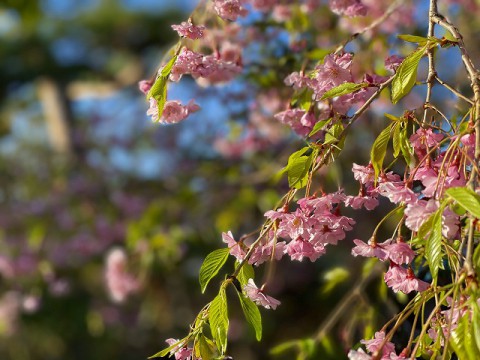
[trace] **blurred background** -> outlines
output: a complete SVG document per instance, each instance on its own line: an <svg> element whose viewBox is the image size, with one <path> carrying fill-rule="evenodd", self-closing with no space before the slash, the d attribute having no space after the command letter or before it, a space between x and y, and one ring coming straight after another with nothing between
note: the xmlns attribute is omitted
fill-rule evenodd
<svg viewBox="0 0 480 360"><path fill-rule="evenodd" d="M159 126L146 117L147 103L137 87L138 80L153 78L162 56L179 37L169 26L187 19L197 0L2 0L0 8L0 359L23 360L86 359L144 359L165 347L165 339L183 337L195 315L215 292L215 279L205 295L200 294L197 272L206 253L221 246L221 232L231 230L236 238L259 227L265 211L273 208L288 186L272 176L284 166L289 154L303 143L285 127L265 120L249 121L247 129L261 127L268 136L261 137L253 130L245 132L239 120L253 113L259 117L258 104L278 111L284 104L271 104L286 74L277 69L252 68L250 73L262 98L253 106L244 83L235 83L224 90L199 88L189 78L169 90L169 97L185 101L194 97L203 110L177 126ZM236 359L268 359L270 349L285 340L312 336L339 300L358 279L347 274L361 269L361 262L350 257L351 241L334 248L316 264L281 261L275 270L275 282L268 290L283 303L275 312L262 310L265 341L257 344L238 307L231 306L230 351ZM339 319L350 331L339 325L324 341L321 359L338 359L352 341L372 334L375 328L365 324L382 324L405 299L388 296L379 276L367 291L374 296L357 305L358 316ZM352 162L367 164L369 155L361 153L382 128L382 100L376 117L369 118L370 129L355 128L358 140L347 145L341 162L322 175L318 188L335 191L340 181L350 195L359 191L350 172ZM355 217L358 225L349 238L368 240L376 222L391 204L385 203L375 212ZM330 14L318 28L325 33L319 43L345 38L346 33L336 31L336 17ZM466 39L478 36L478 25L473 21L475 14L454 6L454 11L472 24L467 30ZM285 54L300 38L280 43L270 54ZM393 40L387 34L371 47L389 53L383 46ZM411 108L422 101L422 93L409 98ZM295 30L306 18L293 19L289 31ZM444 111L449 115L462 109L454 106ZM117 280L111 269L117 269L124 280ZM424 34L426 27L419 23L416 31ZM455 100L447 97L445 108ZM426 11L423 1L418 11ZM297 60L286 57L286 64Z"/></svg>

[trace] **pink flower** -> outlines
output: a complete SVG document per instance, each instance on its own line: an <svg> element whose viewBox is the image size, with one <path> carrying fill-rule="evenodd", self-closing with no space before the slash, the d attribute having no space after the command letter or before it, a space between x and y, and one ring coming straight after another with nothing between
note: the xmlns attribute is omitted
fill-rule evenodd
<svg viewBox="0 0 480 360"><path fill-rule="evenodd" d="M220 17L225 20L236 21L239 16L242 17L248 14L248 11L242 6L244 2L243 0L214 0L213 2L215 10Z"/></svg>
<svg viewBox="0 0 480 360"><path fill-rule="evenodd" d="M425 200L417 200L416 202L407 204L405 211L406 221L405 219L405 224L409 229L414 231L418 231L424 222L437 210L438 206L435 200L431 199L427 201Z"/></svg>
<svg viewBox="0 0 480 360"><path fill-rule="evenodd" d="M311 83L311 79L308 77L303 75L298 72L293 72L284 79L284 83L288 86L293 86L293 88L297 90L307 86Z"/></svg>
<svg viewBox="0 0 480 360"><path fill-rule="evenodd" d="M264 294L262 290L257 287L253 279L249 279L247 284L244 286L244 290L248 298L249 298L258 305L264 306L267 309L271 309L275 310L277 306L281 304L281 302L269 296Z"/></svg>
<svg viewBox="0 0 480 360"><path fill-rule="evenodd" d="M398 265L392 264L388 271L384 274L384 279L387 285L395 292L401 291L406 294L410 293L412 291L416 291L421 292L427 290L430 284L416 278L413 272L410 268L408 270Z"/></svg>
<svg viewBox="0 0 480 360"><path fill-rule="evenodd" d="M345 205L348 206L352 207L354 209L359 209L363 206L368 210L372 210L376 208L379 204L379 202L377 198L369 196L362 196L360 195L355 197L353 196L348 196L346 200L345 201Z"/></svg>
<svg viewBox="0 0 480 360"><path fill-rule="evenodd" d="M404 58L397 55L391 55L385 59L385 68L392 71L396 71L396 70L401 63L403 62Z"/></svg>
<svg viewBox="0 0 480 360"><path fill-rule="evenodd" d="M367 12L367 7L359 0L329 0L329 6L333 12L339 15L344 15L352 17L357 16L365 16Z"/></svg>
<svg viewBox="0 0 480 360"><path fill-rule="evenodd" d="M165 102L164 107L161 118L159 118L158 113L158 108L156 100L150 97L150 107L147 111L147 115L151 116L153 121L157 121L164 124L168 124L177 123L185 119L192 113L197 111L201 108L191 100L185 107L179 101L173 100Z"/></svg>
<svg viewBox="0 0 480 360"><path fill-rule="evenodd" d="M190 360L192 356L192 353L193 349L188 347L182 343L180 343L177 347L173 348L170 352L170 355L175 355L175 359L178 360ZM180 341L175 339L171 338L166 340L167 344L171 346L179 342Z"/></svg>
<svg viewBox="0 0 480 360"><path fill-rule="evenodd" d="M252 6L257 10L264 12L270 11L279 1L277 0L251 0Z"/></svg>
<svg viewBox="0 0 480 360"><path fill-rule="evenodd" d="M403 264L408 264L412 262L416 255L416 254L410 247L407 243L401 242L390 244L385 246L385 250L387 254L389 259L396 264L400 265Z"/></svg>
<svg viewBox="0 0 480 360"><path fill-rule="evenodd" d="M149 91L151 88L153 84L153 81L151 80L140 80L138 84L139 90L142 92L146 95Z"/></svg>
<svg viewBox="0 0 480 360"><path fill-rule="evenodd" d="M188 22L183 22L179 25L171 25L172 29L176 31L179 35L179 36L184 37L195 40L196 39L202 38L204 35L205 26L201 25L197 26L192 24L191 20L189 18Z"/></svg>
<svg viewBox="0 0 480 360"><path fill-rule="evenodd" d="M370 355L366 354L364 350L360 348L357 352L357 350L350 350L347 356L349 360L371 360L372 358Z"/></svg>
<svg viewBox="0 0 480 360"><path fill-rule="evenodd" d="M383 196L388 197L391 202L397 204L401 202L407 203L411 203L417 201L417 197L413 191L410 188L406 187L406 184L402 182L391 182L387 181L382 183L378 186L378 193Z"/></svg>
<svg viewBox="0 0 480 360"><path fill-rule="evenodd" d="M387 253L384 248L380 245L369 241L367 244L362 241L358 239L352 240L356 245L351 252L353 256L375 257L382 261L387 260Z"/></svg>
<svg viewBox="0 0 480 360"><path fill-rule="evenodd" d="M314 245L308 241L304 240L301 236L287 244L286 251L292 260L302 261L304 257L308 257L312 263L319 258L319 257L325 253L325 249L323 245L319 243Z"/></svg>
<svg viewBox="0 0 480 360"><path fill-rule="evenodd" d="M350 69L352 62L352 55L346 52L345 54L339 55L330 54L325 57L323 64L316 67L315 70L316 75L314 81L310 82L310 86L313 90L315 99L319 100L325 92L345 82L352 82L353 80Z"/></svg>
<svg viewBox="0 0 480 360"><path fill-rule="evenodd" d="M354 163L353 164L352 172L354 173L354 178L361 183L365 185L370 183L374 183L375 179L375 172L373 166L370 164L367 166L358 165Z"/></svg>
<svg viewBox="0 0 480 360"><path fill-rule="evenodd" d="M136 292L139 288L139 283L127 270L127 257L125 252L121 248L116 248L107 253L105 268L105 277L107 288L111 297L114 302L123 302L129 294Z"/></svg>
<svg viewBox="0 0 480 360"><path fill-rule="evenodd" d="M385 332L381 331L375 333L375 338L370 340L361 340L360 342L365 345L368 351L372 353L382 353L383 357L388 354L395 353L395 349L394 344L388 341L384 343L385 339Z"/></svg>
<svg viewBox="0 0 480 360"><path fill-rule="evenodd" d="M248 262L253 265L257 266L266 261L273 260L280 260L283 256L285 252L285 242L277 242L274 236L267 242L267 241L256 246Z"/></svg>
<svg viewBox="0 0 480 360"><path fill-rule="evenodd" d="M229 249L230 255L234 256L238 261L242 261L245 257L246 253L242 247L243 244L242 244L234 240L233 235L231 231L228 231L228 233L222 233L222 241L227 244L227 245Z"/></svg>

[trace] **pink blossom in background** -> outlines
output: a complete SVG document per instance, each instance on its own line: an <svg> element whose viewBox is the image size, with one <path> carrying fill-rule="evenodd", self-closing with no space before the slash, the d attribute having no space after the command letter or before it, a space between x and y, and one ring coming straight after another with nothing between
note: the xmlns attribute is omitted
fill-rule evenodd
<svg viewBox="0 0 480 360"><path fill-rule="evenodd" d="M125 251L119 248L114 248L107 254L105 264L105 270L104 272L107 289L112 300L119 303L124 301L130 294L136 292L139 288L139 283L127 270L127 257Z"/></svg>
<svg viewBox="0 0 480 360"><path fill-rule="evenodd" d="M151 116L153 121L162 123L167 124L177 123L185 119L192 113L197 111L201 108L191 100L186 106L182 105L179 101L173 100L167 101L165 102L163 112L161 117L159 117L158 112L158 106L156 100L150 97L150 107L147 111L147 115Z"/></svg>
<svg viewBox="0 0 480 360"><path fill-rule="evenodd" d="M248 11L243 7L245 1L241 0L213 0L214 8L217 13L221 18L225 20L236 21L238 17L242 17L247 15Z"/></svg>
<svg viewBox="0 0 480 360"><path fill-rule="evenodd" d="M329 6L333 12L339 15L343 15L352 17L357 16L365 16L367 13L367 7L359 0L329 0Z"/></svg>
<svg viewBox="0 0 480 360"><path fill-rule="evenodd" d="M396 55L391 55L385 59L385 68L388 70L392 71L396 71L396 70L401 63L403 62L404 58L400 56Z"/></svg>
<svg viewBox="0 0 480 360"><path fill-rule="evenodd" d="M146 95L149 91L151 88L153 84L153 81L151 80L140 80L138 84L139 90L142 92Z"/></svg>
<svg viewBox="0 0 480 360"><path fill-rule="evenodd" d="M205 26L201 25L196 26L192 24L191 20L189 18L188 22L183 22L179 25L171 25L172 29L176 31L179 35L179 36L184 37L195 40L198 39L202 38L204 35Z"/></svg>
<svg viewBox="0 0 480 360"><path fill-rule="evenodd" d="M258 305L265 307L267 309L271 309L275 310L277 306L281 304L281 302L277 300L270 296L264 294L262 290L257 287L253 279L249 279L247 284L244 286L244 290L247 296L254 302Z"/></svg>

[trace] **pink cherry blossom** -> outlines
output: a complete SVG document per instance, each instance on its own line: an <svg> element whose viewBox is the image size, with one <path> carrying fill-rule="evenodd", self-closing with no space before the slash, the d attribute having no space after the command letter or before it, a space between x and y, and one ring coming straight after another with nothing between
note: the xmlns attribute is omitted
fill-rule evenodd
<svg viewBox="0 0 480 360"><path fill-rule="evenodd" d="M391 55L385 59L385 67L387 70L396 71L396 70L401 63L403 62L404 58L400 56L396 55Z"/></svg>
<svg viewBox="0 0 480 360"><path fill-rule="evenodd" d="M280 260L283 256L285 252L285 245L286 243L282 241L280 242L277 241L273 235L269 240L265 240L255 247L251 256L248 262L253 265L257 266L261 264L266 261L273 260Z"/></svg>
<svg viewBox="0 0 480 360"><path fill-rule="evenodd" d="M242 0L213 0L214 8L218 15L225 20L236 21L238 17L242 17L248 14L248 11L243 7L244 1Z"/></svg>
<svg viewBox="0 0 480 360"><path fill-rule="evenodd" d="M311 262L316 261L319 257L325 253L325 248L322 244L318 243L314 245L310 242L305 240L300 236L295 239L289 242L286 247L286 251L293 261L294 260L302 261L304 257L309 258Z"/></svg>
<svg viewBox="0 0 480 360"><path fill-rule="evenodd" d="M281 304L281 302L274 298L270 296L264 294L262 289L258 289L253 279L249 279L247 284L244 286L244 290L247 296L254 302L258 305L265 307L267 309L271 309L275 310L277 306Z"/></svg>
<svg viewBox="0 0 480 360"><path fill-rule="evenodd" d="M337 14L342 15L351 16L349 17L358 16L363 16L367 14L367 7L359 0L329 0L329 5L332 11Z"/></svg>
<svg viewBox="0 0 480 360"><path fill-rule="evenodd" d="M222 233L222 241L227 244L227 245L229 249L230 255L234 256L238 261L242 261L245 257L246 253L244 249L243 247L242 249L242 244L234 240L233 235L231 231L226 232L228 233Z"/></svg>
<svg viewBox="0 0 480 360"><path fill-rule="evenodd" d="M361 340L360 342L365 345L368 351L372 353L381 353L384 358L387 354L388 357L390 353L395 353L395 349L394 344L389 341L385 342L385 331L375 332L375 338L370 340Z"/></svg>
<svg viewBox="0 0 480 360"><path fill-rule="evenodd" d="M127 257L125 252L121 248L116 248L107 253L105 268L105 279L107 288L113 301L118 302L123 302L129 294L136 292L139 288L139 283L127 270Z"/></svg>
<svg viewBox="0 0 480 360"><path fill-rule="evenodd" d="M385 246L385 250L387 254L389 259L393 262L399 265L404 264L408 264L412 262L416 255L416 254L407 243L401 242L390 244Z"/></svg>
<svg viewBox="0 0 480 360"><path fill-rule="evenodd" d="M142 92L146 95L149 91L151 88L153 84L153 81L151 80L140 80L138 84L139 90Z"/></svg>
<svg viewBox="0 0 480 360"><path fill-rule="evenodd" d="M359 209L363 206L364 208L368 210L372 210L376 208L379 204L379 202L377 198L369 196L364 196L358 195L360 196L347 196L346 200L345 201L345 205L348 206L352 207L354 209Z"/></svg>
<svg viewBox="0 0 480 360"><path fill-rule="evenodd" d="M368 166L364 166L353 163L353 166L352 171L354 175L355 180L359 181L360 183L365 185L370 183L374 183L375 179L375 172L373 167L370 163Z"/></svg>
<svg viewBox="0 0 480 360"><path fill-rule="evenodd" d="M409 229L414 231L418 231L423 223L430 217L430 215L436 211L438 207L437 203L433 199L427 200L417 200L416 202L407 204L405 211L405 224Z"/></svg>
<svg viewBox="0 0 480 360"><path fill-rule="evenodd" d="M204 35L205 26L201 25L196 26L192 24L191 20L189 18L188 22L183 22L179 25L171 25L172 29L176 31L179 35L179 36L188 38L193 40L202 38Z"/></svg>
<svg viewBox="0 0 480 360"><path fill-rule="evenodd" d="M360 348L359 350L350 350L347 356L349 360L371 360L372 358L370 355L366 354L364 350Z"/></svg>
<svg viewBox="0 0 480 360"><path fill-rule="evenodd" d="M387 197L391 202L397 204L403 202L408 204L416 201L417 197L411 189L407 187L405 183L401 182L393 182L387 181L379 184L378 189L378 193L383 196Z"/></svg>
<svg viewBox="0 0 480 360"><path fill-rule="evenodd" d="M358 239L352 240L356 245L351 252L353 256L375 257L382 261L387 260L387 253L382 245L374 243L370 241L367 244L362 241Z"/></svg>
<svg viewBox="0 0 480 360"><path fill-rule="evenodd" d="M407 294L413 291L421 292L425 290L431 285L421 280L417 279L410 268L408 270L398 265L392 264L388 271L384 274L384 279L387 285L395 292L400 291Z"/></svg>

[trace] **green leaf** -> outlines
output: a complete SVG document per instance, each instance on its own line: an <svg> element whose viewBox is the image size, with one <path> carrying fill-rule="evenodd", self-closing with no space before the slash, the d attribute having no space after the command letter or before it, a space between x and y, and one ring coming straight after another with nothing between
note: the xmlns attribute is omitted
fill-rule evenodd
<svg viewBox="0 0 480 360"><path fill-rule="evenodd" d="M288 178L289 186L298 189L305 187L308 181L308 174L313 161L313 151L308 155L304 154L312 149L307 146L297 151L290 155L287 166L281 172L286 172Z"/></svg>
<svg viewBox="0 0 480 360"><path fill-rule="evenodd" d="M400 149L407 165L411 165L413 157L413 149L411 146L407 132L407 128L405 127L401 129L399 141L400 139Z"/></svg>
<svg viewBox="0 0 480 360"><path fill-rule="evenodd" d="M328 118L328 119L317 122L314 126L312 130L309 134L308 137L311 137L318 132L334 118Z"/></svg>
<svg viewBox="0 0 480 360"><path fill-rule="evenodd" d="M380 172L382 168L384 159L386 154L387 147L390 136L391 130L393 123L388 126L382 131L376 139L372 147L370 155L371 155L371 162L374 168L375 172L375 179L377 179Z"/></svg>
<svg viewBox="0 0 480 360"><path fill-rule="evenodd" d="M310 111L309 110L312 104L313 100L312 101L313 90L312 90L308 88L305 88L298 92L293 96L291 103L292 106L297 106L306 111Z"/></svg>
<svg viewBox="0 0 480 360"><path fill-rule="evenodd" d="M395 123L393 126L393 150L394 150L393 154L394 158L397 158L399 155L401 151L401 127L399 123Z"/></svg>
<svg viewBox="0 0 480 360"><path fill-rule="evenodd" d="M445 193L453 199L468 212L478 219L480 219L480 196L470 189L466 187L457 187L453 188L449 188Z"/></svg>
<svg viewBox="0 0 480 360"><path fill-rule="evenodd" d="M237 276L237 278L243 288L248 282L249 278L254 279L255 273L254 275L254 270L253 266L247 263L242 266Z"/></svg>
<svg viewBox="0 0 480 360"><path fill-rule="evenodd" d="M248 323L253 327L257 341L260 341L262 337L262 324L260 311L253 301L247 297L242 293L237 291L237 295L238 295L243 312Z"/></svg>
<svg viewBox="0 0 480 360"><path fill-rule="evenodd" d="M429 265L430 270L433 280L436 281L438 275L438 271L441 266L442 256L442 215L444 208L440 207L435 213L432 222L432 226L430 234L426 241L425 248L425 256Z"/></svg>
<svg viewBox="0 0 480 360"><path fill-rule="evenodd" d="M194 349L195 357L199 359L200 358L203 360L212 360L216 358L218 354L217 353L216 348L214 344L211 340L207 338L201 333L200 333L196 340L194 345Z"/></svg>
<svg viewBox="0 0 480 360"><path fill-rule="evenodd" d="M367 83L355 83L347 82L342 84L331 89L324 93L320 100L323 100L348 94L359 90L370 85Z"/></svg>
<svg viewBox="0 0 480 360"><path fill-rule="evenodd" d="M384 116L393 121L399 122L403 120L402 119L396 116L386 113L384 113Z"/></svg>
<svg viewBox="0 0 480 360"><path fill-rule="evenodd" d="M228 258L229 252L229 248L224 248L222 249L218 249L214 251L207 255L200 269L199 278L202 293L204 293L207 285L210 281L219 271L225 263Z"/></svg>
<svg viewBox="0 0 480 360"><path fill-rule="evenodd" d="M397 37L405 41L412 43L416 43L420 45L421 46L425 45L428 41L428 38L423 37L419 36L412 35L408 35L400 34L402 35L398 35Z"/></svg>
<svg viewBox="0 0 480 360"><path fill-rule="evenodd" d="M478 304L474 301L471 306L472 306L472 321L473 329L472 333L473 333L476 346L478 351L480 351L480 308Z"/></svg>
<svg viewBox="0 0 480 360"><path fill-rule="evenodd" d="M324 293L328 293L329 292L339 284L345 281L349 278L349 271L342 267L335 267L324 274L323 278L325 282L322 292Z"/></svg>
<svg viewBox="0 0 480 360"><path fill-rule="evenodd" d="M325 145L334 143L338 142L340 137L343 132L344 128L342 123L341 122L337 122L329 129L325 135L325 140L323 144Z"/></svg>
<svg viewBox="0 0 480 360"><path fill-rule="evenodd" d="M158 113L160 119L162 117L163 111L167 96L167 88L168 78L175 63L178 55L176 53L163 68L160 74L156 79L154 83L149 91L146 96L146 99L154 98L157 101Z"/></svg>
<svg viewBox="0 0 480 360"><path fill-rule="evenodd" d="M213 300L210 305L209 312L209 320L211 332L217 346L217 348L221 351L221 355L225 353L227 345L227 336L229 323L228 314L228 310L225 289L222 287L219 293Z"/></svg>
<svg viewBox="0 0 480 360"><path fill-rule="evenodd" d="M403 97L408 94L414 85L416 81L418 65L426 50L428 43L420 47L404 59L405 60L401 63L396 72L392 84L391 93L392 103L395 104Z"/></svg>

